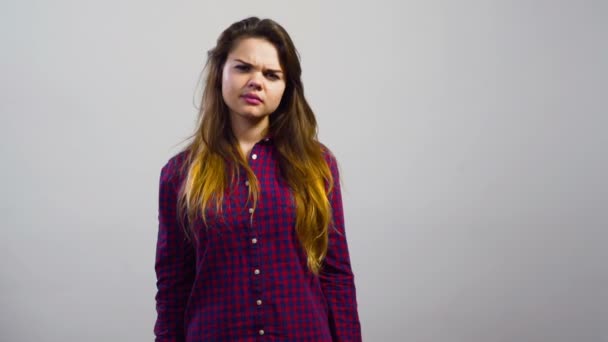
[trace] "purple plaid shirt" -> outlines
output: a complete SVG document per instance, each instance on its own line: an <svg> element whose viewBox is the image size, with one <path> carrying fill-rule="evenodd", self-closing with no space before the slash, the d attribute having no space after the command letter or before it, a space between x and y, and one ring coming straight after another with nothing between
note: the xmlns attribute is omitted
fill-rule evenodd
<svg viewBox="0 0 608 342"><path fill-rule="evenodd" d="M345 232L338 170L335 158L328 152L325 156L334 178L335 187L330 196L335 230L330 229L328 252L320 276L315 276L307 269L305 254L301 248L294 228L295 212L289 189L278 173L278 154L271 138L266 138L254 146L249 158L250 165L260 183L260 194L257 207L254 212L247 201L248 185L244 176L224 197L223 214L208 213L206 229L201 220L193 223L200 241L192 243L187 242L176 215L177 192L185 175L179 171L186 158L185 151L170 159L161 171L159 201L159 226L155 267L157 278L156 310L158 314L154 329L157 341L361 341L361 331L357 308L356 294Z"/></svg>

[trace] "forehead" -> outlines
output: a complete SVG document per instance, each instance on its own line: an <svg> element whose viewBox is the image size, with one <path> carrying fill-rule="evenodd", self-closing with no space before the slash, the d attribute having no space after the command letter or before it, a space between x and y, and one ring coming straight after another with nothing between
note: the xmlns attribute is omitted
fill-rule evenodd
<svg viewBox="0 0 608 342"><path fill-rule="evenodd" d="M234 62L235 59L239 59L245 62L264 69L273 69L282 70L277 50L273 44L266 40L261 38L245 38L238 41L230 52L227 57L229 62Z"/></svg>

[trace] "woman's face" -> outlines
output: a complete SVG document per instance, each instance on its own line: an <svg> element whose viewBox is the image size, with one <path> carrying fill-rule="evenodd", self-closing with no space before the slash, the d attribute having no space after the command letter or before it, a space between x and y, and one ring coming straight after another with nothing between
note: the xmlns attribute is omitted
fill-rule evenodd
<svg viewBox="0 0 608 342"><path fill-rule="evenodd" d="M246 38L240 40L228 55L222 73L222 96L230 111L231 119L236 120L240 118L257 121L266 118L278 108L285 89L285 76L281 67L277 51L273 44L264 39L258 38Z"/></svg>

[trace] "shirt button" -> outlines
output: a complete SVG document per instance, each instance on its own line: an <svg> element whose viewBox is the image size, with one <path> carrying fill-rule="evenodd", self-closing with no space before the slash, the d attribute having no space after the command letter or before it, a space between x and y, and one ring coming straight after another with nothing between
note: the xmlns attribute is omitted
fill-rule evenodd
<svg viewBox="0 0 608 342"><path fill-rule="evenodd" d="M251 156L253 160L256 160L258 156L256 155L258 154L252 154L252 156Z"/></svg>
<svg viewBox="0 0 608 342"><path fill-rule="evenodd" d="M254 213L254 209L253 208L249 208L249 213L253 214Z"/></svg>
<svg viewBox="0 0 608 342"><path fill-rule="evenodd" d="M260 270L259 269L255 269L254 272L254 274L259 275L260 274Z"/></svg>
<svg viewBox="0 0 608 342"><path fill-rule="evenodd" d="M259 298L256 302L256 303L258 306L262 305L262 300L259 300Z"/></svg>
<svg viewBox="0 0 608 342"><path fill-rule="evenodd" d="M249 181L247 181L249 180L245 181L245 185L248 186L249 186Z"/></svg>
<svg viewBox="0 0 608 342"><path fill-rule="evenodd" d="M257 238L252 238L251 242L253 243L251 244L257 244L258 241Z"/></svg>
<svg viewBox="0 0 608 342"><path fill-rule="evenodd" d="M259 334L262 335L264 335L264 330L259 330Z"/></svg>

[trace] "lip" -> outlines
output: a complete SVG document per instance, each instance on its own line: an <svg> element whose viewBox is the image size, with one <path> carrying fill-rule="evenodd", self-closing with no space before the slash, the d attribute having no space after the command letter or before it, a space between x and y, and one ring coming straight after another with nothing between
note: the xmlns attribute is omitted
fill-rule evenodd
<svg viewBox="0 0 608 342"><path fill-rule="evenodd" d="M241 96L246 99L258 100L256 101L260 102L263 102L258 96L253 93L248 93Z"/></svg>
<svg viewBox="0 0 608 342"><path fill-rule="evenodd" d="M253 105L257 105L261 104L261 101L258 99L250 97L243 97L244 101L248 104Z"/></svg>

